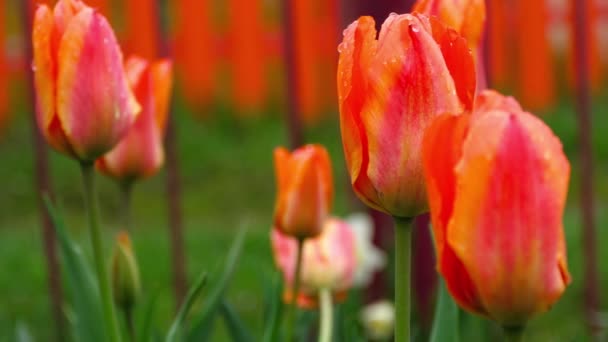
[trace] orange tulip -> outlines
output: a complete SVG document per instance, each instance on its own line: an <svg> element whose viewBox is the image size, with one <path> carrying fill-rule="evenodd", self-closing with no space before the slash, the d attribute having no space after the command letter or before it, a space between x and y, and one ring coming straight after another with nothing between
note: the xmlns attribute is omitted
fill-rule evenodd
<svg viewBox="0 0 608 342"><path fill-rule="evenodd" d="M566 198L570 168L559 140L543 122L532 114L522 111L517 102L492 91L487 91L478 96L475 113L457 116L444 115L436 119L427 130L423 144L424 166L438 260L438 268L445 280L450 292L459 305L468 310L495 320L506 326L520 325L536 314L546 311L561 296L570 280L567 265L562 219Z"/></svg>
<svg viewBox="0 0 608 342"><path fill-rule="evenodd" d="M322 289L329 289L337 295L338 299L343 299L346 291L351 287L357 264L356 253L356 242L354 232L347 223L335 218L328 218L324 224L323 232L318 236L304 241L302 260L302 267L300 276L301 286L297 299L297 304L305 308L316 307L318 292ZM297 252L297 241L292 236L282 234L278 229L273 229L271 233L271 239L275 263L282 273L286 284L294 282ZM284 298L287 303L291 302L292 293L290 292L291 286L285 286Z"/></svg>
<svg viewBox="0 0 608 342"><path fill-rule="evenodd" d="M283 233L301 239L312 237L319 235L330 209L333 198L333 184L330 158L325 148L319 145L307 145L296 150L290 154L285 148L278 148L274 150L275 167L277 182L277 195L274 222L276 228Z"/></svg>
<svg viewBox="0 0 608 342"><path fill-rule="evenodd" d="M472 108L476 82L473 58L465 40L453 30L445 28L438 20L419 14L392 15L384 22L377 41L374 20L370 17L362 17L350 25L344 32L344 39L339 47L338 86L341 130L345 156L353 187L358 196L369 206L400 217L412 217L428 211L422 167L421 148L423 133L429 122L436 116L446 112L458 113Z"/></svg>
<svg viewBox="0 0 608 342"><path fill-rule="evenodd" d="M162 165L164 160L163 139L168 113L168 105L172 81L172 63L168 60L161 60L151 64L139 57L130 57L126 64L127 78L142 108L141 113L125 137L109 152L97 160L96 166L101 172L121 181L130 182L136 179L147 177L155 174Z"/></svg>
<svg viewBox="0 0 608 342"><path fill-rule="evenodd" d="M45 5L39 6L35 14L33 33L35 84L38 97L38 125L49 144L58 151L85 162L93 161L114 147L127 131L135 119L140 109L129 87L123 66L122 54L110 25L102 15L78 0L59 0L52 11Z"/></svg>

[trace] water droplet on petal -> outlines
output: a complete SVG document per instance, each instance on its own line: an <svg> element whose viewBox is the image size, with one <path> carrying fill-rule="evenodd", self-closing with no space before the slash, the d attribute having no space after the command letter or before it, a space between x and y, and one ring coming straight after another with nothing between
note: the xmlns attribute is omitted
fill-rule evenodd
<svg viewBox="0 0 608 342"><path fill-rule="evenodd" d="M421 30L420 29L418 26L414 25L410 25L411 31L415 33L417 33Z"/></svg>

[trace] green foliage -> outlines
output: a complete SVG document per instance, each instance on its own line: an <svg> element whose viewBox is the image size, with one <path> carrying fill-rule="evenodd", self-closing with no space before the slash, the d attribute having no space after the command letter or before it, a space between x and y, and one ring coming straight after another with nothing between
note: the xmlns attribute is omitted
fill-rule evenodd
<svg viewBox="0 0 608 342"><path fill-rule="evenodd" d="M438 289L438 298L435 312L435 316L431 335L430 342L460 342L459 316L459 310L457 305L448 293L444 280L440 279Z"/></svg>
<svg viewBox="0 0 608 342"><path fill-rule="evenodd" d="M105 331L99 328L103 321L101 309L101 301L91 267L86 261L84 254L80 248L70 239L63 220L59 213L48 198L49 197L45 197L45 203L50 214L56 231L63 263L63 269L67 286L71 299L73 314L70 323L74 330L73 333L76 341L102 342L106 340Z"/></svg>

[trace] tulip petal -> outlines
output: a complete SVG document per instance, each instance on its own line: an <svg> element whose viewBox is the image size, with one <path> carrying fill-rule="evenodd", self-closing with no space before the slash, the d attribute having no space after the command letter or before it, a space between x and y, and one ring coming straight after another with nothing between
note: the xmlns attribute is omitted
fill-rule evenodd
<svg viewBox="0 0 608 342"><path fill-rule="evenodd" d="M509 112L522 112L523 110L518 102L512 97L508 96L504 96L496 91L492 90L484 90L479 94L475 100L475 113L481 113L488 112L494 110L501 110Z"/></svg>
<svg viewBox="0 0 608 342"><path fill-rule="evenodd" d="M456 181L455 168L462 155L462 145L467 133L470 114L458 115L443 115L434 120L425 133L423 144L423 163L425 171L425 178L432 217L432 225L438 258L437 259L438 269L446 281L449 291L459 304L467 309L485 315L485 310L479 302L477 291L461 261L446 241L448 223L453 213L453 205L456 194Z"/></svg>
<svg viewBox="0 0 608 342"><path fill-rule="evenodd" d="M458 180L453 219L449 223L447 241L468 270L472 280L478 287L480 298L490 317L504 324L521 324L538 312L545 311L562 293L569 278L564 272L565 254L561 217L565 203L569 170L568 162L563 155L559 141L541 121L527 113L489 112L473 121L463 148L463 156L456 168Z"/></svg>
<svg viewBox="0 0 608 342"><path fill-rule="evenodd" d="M367 73L372 58L375 54L377 47L375 23L372 17L363 16L353 23L344 31L344 38L338 49L340 53L337 81L340 111L340 125L345 158L354 189L363 202L369 206L378 210L383 210L379 203L375 201L377 194L370 181L366 171L369 162L368 141L361 119L361 114L367 91Z"/></svg>
<svg viewBox="0 0 608 342"><path fill-rule="evenodd" d="M462 109L456 94L456 89L438 45L430 34L430 25L424 16L400 15L393 15L387 20L392 20L391 25L383 24L377 55L374 59L369 72L367 100L362 112L362 120L368 136L370 161L367 173L375 189L390 189L390 192L379 193L379 201L392 215L411 217L426 211L426 193L423 179L421 153L420 149L423 133L431 118L441 113L459 113Z"/></svg>
<svg viewBox="0 0 608 342"><path fill-rule="evenodd" d="M435 17L430 18L434 38L439 45L447 66L454 81L456 87L456 91L460 100L464 106L464 109L470 111L473 109L477 80L475 62L474 57L466 40L453 29L448 28Z"/></svg>
<svg viewBox="0 0 608 342"><path fill-rule="evenodd" d="M122 56L112 29L104 17L89 8L85 8L72 18L65 31L60 43L58 54L57 107L60 122L77 154L81 160L93 160L102 154L110 150L127 131L140 109L127 83L122 64Z"/></svg>

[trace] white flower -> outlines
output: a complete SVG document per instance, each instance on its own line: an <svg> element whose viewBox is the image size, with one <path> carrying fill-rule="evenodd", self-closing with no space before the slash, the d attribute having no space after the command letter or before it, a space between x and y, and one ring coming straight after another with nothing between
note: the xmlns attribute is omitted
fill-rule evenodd
<svg viewBox="0 0 608 342"><path fill-rule="evenodd" d="M360 317L361 322L365 330L368 339L376 341L382 341L389 340L393 335L395 319L395 309L393 303L387 300L382 300L370 304L366 306L361 310Z"/></svg>
<svg viewBox="0 0 608 342"><path fill-rule="evenodd" d="M354 232L355 238L356 267L353 279L353 286L361 288L367 286L375 272L385 267L386 263L386 254L378 248L372 243L373 233L373 222L369 215L362 213L355 213L348 216L345 220Z"/></svg>

